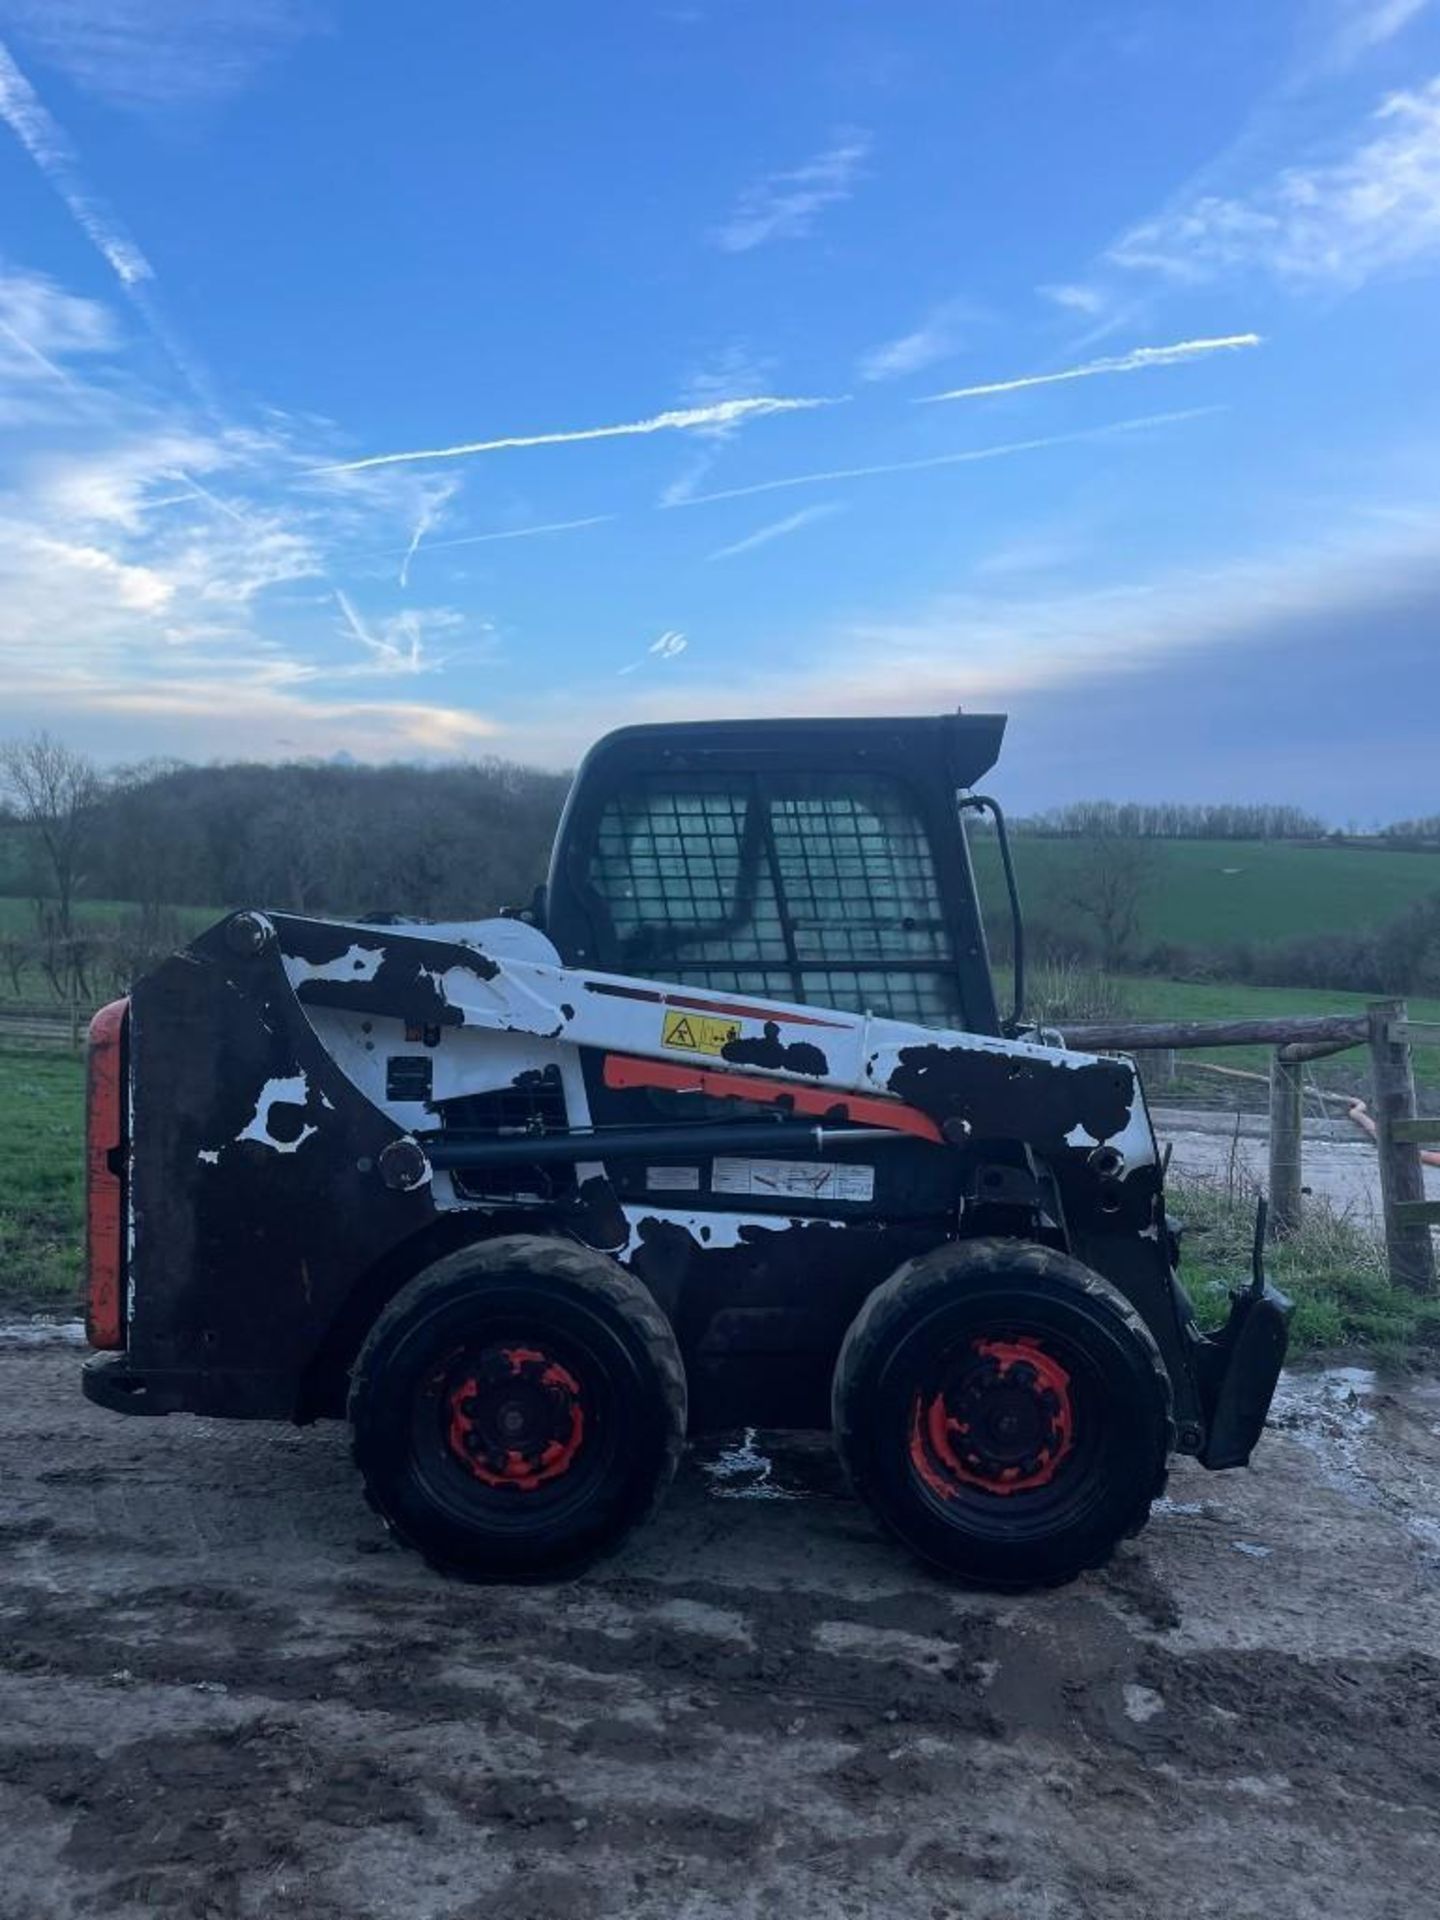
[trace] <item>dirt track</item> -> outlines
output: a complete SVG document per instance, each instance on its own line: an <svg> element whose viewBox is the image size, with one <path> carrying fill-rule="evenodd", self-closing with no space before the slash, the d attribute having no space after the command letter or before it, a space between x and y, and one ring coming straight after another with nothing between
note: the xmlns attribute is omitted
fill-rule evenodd
<svg viewBox="0 0 1440 1920"><path fill-rule="evenodd" d="M1181 1468L1149 1531L1101 1578L1019 1602L955 1593L910 1566L841 1492L825 1448L786 1447L767 1472L752 1453L689 1462L661 1518L622 1558L567 1590L472 1590L443 1583L387 1543L361 1503L338 1431L248 1429L186 1419L128 1423L80 1401L75 1348L0 1347L0 1911L7 1920L93 1915L396 1920L885 1916L885 1920L1148 1920L1161 1911L1215 1920L1409 1920L1432 1911L1440 1861L1440 1389L1366 1396L1364 1378L1332 1376L1293 1387L1256 1472L1215 1476Z"/></svg>

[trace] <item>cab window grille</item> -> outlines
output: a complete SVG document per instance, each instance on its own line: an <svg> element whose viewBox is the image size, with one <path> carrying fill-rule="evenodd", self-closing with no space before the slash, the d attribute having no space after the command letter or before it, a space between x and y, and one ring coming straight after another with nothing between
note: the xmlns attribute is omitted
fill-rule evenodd
<svg viewBox="0 0 1440 1920"><path fill-rule="evenodd" d="M941 1026L962 1025L953 940L946 920L926 826L897 783L877 776L799 775L762 782L750 776L692 776L683 786L654 775L610 799L600 818L588 879L614 930L605 964L727 991L829 1005Z"/></svg>

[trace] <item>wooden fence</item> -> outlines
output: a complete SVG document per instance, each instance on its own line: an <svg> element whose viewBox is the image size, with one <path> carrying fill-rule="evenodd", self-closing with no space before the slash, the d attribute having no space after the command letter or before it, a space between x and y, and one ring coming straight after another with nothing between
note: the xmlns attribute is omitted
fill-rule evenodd
<svg viewBox="0 0 1440 1920"><path fill-rule="evenodd" d="M1411 1021L1401 999L1372 1002L1364 1014L1233 1021L1129 1022L1065 1028L1066 1043L1085 1050L1126 1052L1262 1045L1272 1048L1269 1081L1269 1175L1271 1231L1280 1236L1294 1231L1300 1220L1302 1175L1300 1067L1306 1061L1364 1045L1369 1051L1387 1259L1392 1283L1417 1292L1434 1292L1438 1284L1432 1225L1440 1225L1440 1201L1426 1199L1422 1146L1440 1143L1440 1117L1422 1117L1417 1114L1412 1046L1440 1044L1440 1024Z"/></svg>
<svg viewBox="0 0 1440 1920"><path fill-rule="evenodd" d="M79 1002L52 1001L41 1003L10 1001L0 1002L0 1040L69 1045L77 1049L85 1039L91 1017L96 1009L91 1005Z"/></svg>

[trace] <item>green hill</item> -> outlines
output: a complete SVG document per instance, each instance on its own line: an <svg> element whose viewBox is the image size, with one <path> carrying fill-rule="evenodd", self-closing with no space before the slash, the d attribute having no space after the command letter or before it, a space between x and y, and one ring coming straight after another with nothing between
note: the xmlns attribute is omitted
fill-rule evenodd
<svg viewBox="0 0 1440 1920"><path fill-rule="evenodd" d="M1153 840L1144 842L1152 868L1145 887L1137 946L1142 950L1164 942L1202 948L1223 948L1244 942L1265 943L1330 933L1353 933L1380 928L1418 900L1440 891L1440 853L1395 851L1303 842ZM1080 865L1088 843L1082 839L1017 836L1011 840L1026 918L1037 924L1063 925L1067 911L1060 902L1066 868ZM998 851L991 836L976 836L975 859L989 913L1005 913Z"/></svg>

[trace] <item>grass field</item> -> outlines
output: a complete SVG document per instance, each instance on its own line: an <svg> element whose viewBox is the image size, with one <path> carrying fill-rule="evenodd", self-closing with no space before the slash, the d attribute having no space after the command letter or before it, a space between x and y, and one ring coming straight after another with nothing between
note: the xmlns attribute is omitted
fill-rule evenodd
<svg viewBox="0 0 1440 1920"><path fill-rule="evenodd" d="M0 895L0 935L12 934L27 935L34 931L34 912L28 899ZM73 910L76 922L115 920L136 914L137 908L133 902L83 899L75 902ZM223 915L225 909L204 907L185 906L173 909L185 930L192 934L201 931Z"/></svg>
<svg viewBox="0 0 1440 1920"><path fill-rule="evenodd" d="M1203 948L1222 948L1244 942L1267 943L1325 933L1354 932L1381 927L1417 901L1440 890L1440 854L1282 842L1174 841L1152 841L1153 874L1147 884L1139 938L1141 948L1164 942ZM1063 911L1050 904L1067 865L1084 859L1085 841L1018 836L1012 843L1022 901L1029 913L1052 924L1063 921ZM976 836L975 858L988 912L1004 916L1003 892L997 847L990 836Z"/></svg>
<svg viewBox="0 0 1440 1920"><path fill-rule="evenodd" d="M1440 1351L1440 1297L1423 1297L1391 1287L1386 1276L1382 1242L1312 1198L1299 1234L1266 1250L1267 1277L1294 1300L1290 1353L1337 1354L1356 1349L1383 1363L1431 1362ZM1202 1326L1217 1326L1227 1317L1229 1289L1247 1279L1254 1222L1253 1198L1229 1193L1220 1182L1174 1180L1167 1190L1168 1209L1184 1224L1181 1273Z"/></svg>
<svg viewBox="0 0 1440 1920"><path fill-rule="evenodd" d="M0 1045L0 1297L7 1311L72 1309L80 1299L83 1219L83 1066L78 1054Z"/></svg>

